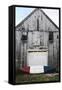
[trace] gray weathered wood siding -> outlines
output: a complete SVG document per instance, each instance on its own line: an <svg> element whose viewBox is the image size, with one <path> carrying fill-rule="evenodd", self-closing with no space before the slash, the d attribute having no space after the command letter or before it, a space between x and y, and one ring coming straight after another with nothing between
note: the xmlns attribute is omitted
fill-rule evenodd
<svg viewBox="0 0 62 90"><path fill-rule="evenodd" d="M28 39L26 45L25 43L25 47L24 51L25 49L24 53L26 54L27 49L32 48L36 43L36 42L34 44L34 40L35 41L37 40L37 44L40 46L45 46L43 47L48 48L48 58L49 56L48 61L49 65L54 65L55 66L59 60L58 61L59 49L59 37L58 39L59 35L59 28L57 28L57 26L50 21L52 20L49 20L49 19L44 13L41 9L36 9L38 10L34 10L36 11L32 13L34 14L28 16L26 20L22 22L17 26L16 27L16 51L17 55L16 53L17 62L18 62L18 60L20 65L23 59L23 44L21 40L22 34L22 28L24 27L26 32L27 30L28 32ZM50 43L49 40L49 32L52 31L53 33L53 43ZM37 26L38 22L37 24L37 18L39 21L39 28L37 31ZM37 33L36 34L35 36L35 31L36 32L39 32ZM26 55L25 56L26 58Z"/></svg>

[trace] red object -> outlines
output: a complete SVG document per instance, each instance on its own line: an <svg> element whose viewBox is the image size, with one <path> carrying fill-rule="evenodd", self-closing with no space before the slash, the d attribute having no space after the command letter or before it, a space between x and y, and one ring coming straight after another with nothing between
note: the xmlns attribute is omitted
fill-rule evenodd
<svg viewBox="0 0 62 90"><path fill-rule="evenodd" d="M25 66L23 67L22 67L21 71L25 73L30 73L30 68L31 67Z"/></svg>

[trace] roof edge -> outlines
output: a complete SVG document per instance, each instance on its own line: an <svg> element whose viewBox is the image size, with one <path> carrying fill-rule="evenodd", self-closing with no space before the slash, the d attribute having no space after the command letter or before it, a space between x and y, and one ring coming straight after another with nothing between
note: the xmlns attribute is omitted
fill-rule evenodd
<svg viewBox="0 0 62 90"><path fill-rule="evenodd" d="M42 8L37 8L35 9L25 18L17 25L16 24L16 28L20 26L20 25L24 23L24 21L25 21L37 10ZM49 20L58 30L60 28L50 19L52 18L48 18L50 17L42 10L40 10Z"/></svg>
<svg viewBox="0 0 62 90"><path fill-rule="evenodd" d="M22 23L28 19L28 17L29 17L37 10L39 9L37 8L35 9L28 15L27 14L27 18L26 16L18 25L15 26L17 27L21 25L22 24L24 24Z"/></svg>
<svg viewBox="0 0 62 90"><path fill-rule="evenodd" d="M48 18L50 17L42 10L40 10L49 20L58 30L60 28L50 19L52 18Z"/></svg>

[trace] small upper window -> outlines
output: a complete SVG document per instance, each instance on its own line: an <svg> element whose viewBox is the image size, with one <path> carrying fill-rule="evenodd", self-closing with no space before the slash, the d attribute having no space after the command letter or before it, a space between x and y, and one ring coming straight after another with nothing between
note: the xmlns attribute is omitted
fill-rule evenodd
<svg viewBox="0 0 62 90"><path fill-rule="evenodd" d="M53 32L50 31L49 34L49 41L52 42L53 42Z"/></svg>
<svg viewBox="0 0 62 90"><path fill-rule="evenodd" d="M59 38L58 34L57 36L57 40Z"/></svg>
<svg viewBox="0 0 62 90"><path fill-rule="evenodd" d="M37 20L37 31L39 31L39 17Z"/></svg>

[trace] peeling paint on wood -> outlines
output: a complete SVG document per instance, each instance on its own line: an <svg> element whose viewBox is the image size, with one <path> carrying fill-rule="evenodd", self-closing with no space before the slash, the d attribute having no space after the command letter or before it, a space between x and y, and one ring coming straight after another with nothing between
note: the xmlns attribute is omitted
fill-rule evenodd
<svg viewBox="0 0 62 90"><path fill-rule="evenodd" d="M39 9L36 9L38 10L34 10L36 11L28 17L27 18L23 23L18 25L17 27L16 25L16 54L17 52L16 57L20 64L20 66L21 68L24 64L24 67L27 63L27 51L28 49L32 49L36 48L34 49L39 48L39 49L42 48L48 48L48 64L51 65L55 66L56 65L59 63L59 37L58 39L59 35L59 28L56 27L55 24L53 24L49 18L44 15L43 11ZM28 32L27 35L28 38L26 42L23 42L23 40L21 40L22 34L22 30L23 32L22 27L24 27L26 32ZM53 41L54 42L50 43L49 38L49 34L51 30L53 33Z"/></svg>

